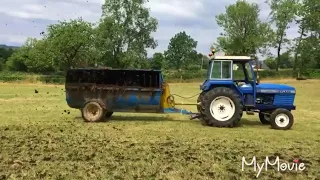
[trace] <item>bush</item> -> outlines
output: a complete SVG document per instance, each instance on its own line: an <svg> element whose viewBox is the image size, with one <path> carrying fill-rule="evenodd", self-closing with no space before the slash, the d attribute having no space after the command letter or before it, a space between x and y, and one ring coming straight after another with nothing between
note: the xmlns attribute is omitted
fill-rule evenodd
<svg viewBox="0 0 320 180"><path fill-rule="evenodd" d="M65 82L65 78L64 76L50 75L43 75L45 76L40 76L38 77L38 81L45 83L56 84L64 84Z"/></svg>
<svg viewBox="0 0 320 180"><path fill-rule="evenodd" d="M19 72L3 71L1 72L0 73L0 81L6 82L19 81L25 80L27 75L28 75L28 74L20 72Z"/></svg>

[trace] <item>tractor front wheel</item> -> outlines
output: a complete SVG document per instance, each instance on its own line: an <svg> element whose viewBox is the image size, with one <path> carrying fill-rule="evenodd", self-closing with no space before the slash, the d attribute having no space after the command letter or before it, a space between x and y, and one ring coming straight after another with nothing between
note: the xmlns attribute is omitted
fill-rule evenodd
<svg viewBox="0 0 320 180"><path fill-rule="evenodd" d="M204 118L207 122L208 125L210 125L218 127L232 127L238 124L241 118L242 112L242 105L241 100L238 94L231 89L230 88L222 87L218 87L211 90L205 94L203 98L204 110Z"/></svg>
<svg viewBox="0 0 320 180"><path fill-rule="evenodd" d="M270 118L271 127L274 129L281 130L287 130L292 128L294 122L294 118L292 114L289 110L279 108L281 109L277 109L272 112Z"/></svg>
<svg viewBox="0 0 320 180"><path fill-rule="evenodd" d="M259 114L259 118L262 124L270 124L270 115L260 112Z"/></svg>

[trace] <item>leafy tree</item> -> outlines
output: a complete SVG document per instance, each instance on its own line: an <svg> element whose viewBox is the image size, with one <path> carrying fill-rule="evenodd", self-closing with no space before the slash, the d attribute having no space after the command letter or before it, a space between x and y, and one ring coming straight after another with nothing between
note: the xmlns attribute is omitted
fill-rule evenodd
<svg viewBox="0 0 320 180"><path fill-rule="evenodd" d="M153 69L160 70L163 68L164 68L165 58L163 54L164 53L155 53L152 58L150 63L150 67Z"/></svg>
<svg viewBox="0 0 320 180"><path fill-rule="evenodd" d="M14 50L12 48L0 47L0 58L4 59L3 60L2 63L5 63L10 56L14 53Z"/></svg>
<svg viewBox="0 0 320 180"><path fill-rule="evenodd" d="M146 1L144 0L106 0L102 8L102 16L101 21L97 29L97 47L101 52L101 62L108 65L108 66L122 68L138 66L141 62L144 64L147 57L147 48L155 48L157 44L153 37L152 38L151 33L156 31L158 23L156 19L150 16L149 10L144 5Z"/></svg>
<svg viewBox="0 0 320 180"><path fill-rule="evenodd" d="M295 46L293 49L294 53L294 59L293 68L293 72L296 73L296 71L298 64L298 56L300 53L302 43L301 43L303 39L306 35L305 34L305 28L306 30L304 23L305 21L302 19L296 19L296 25L297 23L299 27L298 34L299 32L299 37L295 38L294 41L296 41ZM301 3L298 3L297 6L298 7L297 11L297 15L303 18L305 16L305 12Z"/></svg>
<svg viewBox="0 0 320 180"><path fill-rule="evenodd" d="M302 0L298 7L299 7L298 16L299 17L296 21L299 26L299 36L296 40L296 45L294 49L295 50L294 65L294 73L297 69L302 75L305 71L306 73L307 68L320 68L320 23L318 20L320 17L320 10L319 12L320 6L318 0Z"/></svg>
<svg viewBox="0 0 320 180"><path fill-rule="evenodd" d="M93 37L92 24L87 22L80 18L74 20L68 21L63 21L57 24L49 25L48 29L48 33L45 37L47 47L51 52L46 54L54 54L54 57L52 59L54 64L61 70L65 70L71 67L75 67L81 64L86 61L90 61L91 57L88 57L88 53L93 47Z"/></svg>
<svg viewBox="0 0 320 180"><path fill-rule="evenodd" d="M282 53L280 56L281 60L280 64L280 68L293 68L293 64L294 60L292 56L292 52L290 51L289 51Z"/></svg>
<svg viewBox="0 0 320 180"><path fill-rule="evenodd" d="M274 44L277 49L277 61L276 72L279 69L281 61L281 50L284 45L290 41L286 37L286 31L289 27L289 24L294 20L297 13L298 6L297 5L297 0L269 0L268 2L271 8L271 12L270 14L272 18L271 17L271 22L275 23L277 29L276 30L276 36Z"/></svg>
<svg viewBox="0 0 320 180"><path fill-rule="evenodd" d="M33 38L28 38L22 47L18 49L9 57L7 63L6 61L6 66L7 66L9 70L18 71L27 71L28 69L26 63L29 59L29 54L33 47L35 46L37 39Z"/></svg>
<svg viewBox="0 0 320 180"><path fill-rule="evenodd" d="M54 72L55 69L53 64L54 60L56 54L53 53L53 51L47 49L47 47L49 47L48 43L51 43L47 40L36 40L34 43L33 47L28 51L28 58L25 59L25 62L24 62L27 67L29 72L39 72L43 73Z"/></svg>
<svg viewBox="0 0 320 180"><path fill-rule="evenodd" d="M269 57L264 61L267 66L271 69L276 69L276 62L275 58L271 57Z"/></svg>
<svg viewBox="0 0 320 180"><path fill-rule="evenodd" d="M303 3L303 8L305 12L304 20L303 24L306 31L309 35L309 36L305 38L302 49L306 51L305 56L302 56L304 61L308 59L317 67L315 68L320 68L320 20L319 22L320 16L320 5L318 0L304 0Z"/></svg>
<svg viewBox="0 0 320 180"><path fill-rule="evenodd" d="M178 33L173 37L171 39L168 46L168 50L165 53L166 60L168 65L169 65L170 69L179 69L186 68L188 67L190 63L195 63L193 57L197 55L196 49L197 45L197 41L194 40L191 36L187 35L185 31Z"/></svg>
<svg viewBox="0 0 320 180"><path fill-rule="evenodd" d="M5 60L5 59L1 57L0 58L0 71L2 71L5 67L5 62L4 64Z"/></svg>
<svg viewBox="0 0 320 180"><path fill-rule="evenodd" d="M260 10L257 4L253 3L248 3L247 1L239 0L235 3L237 4L230 5L226 7L226 13L221 14L216 17L217 24L222 27L224 31L221 35L217 40L217 49L224 51L226 54L239 55L249 55L256 54L262 51L272 38L273 34L270 27L268 23L262 22L259 18L259 14Z"/></svg>

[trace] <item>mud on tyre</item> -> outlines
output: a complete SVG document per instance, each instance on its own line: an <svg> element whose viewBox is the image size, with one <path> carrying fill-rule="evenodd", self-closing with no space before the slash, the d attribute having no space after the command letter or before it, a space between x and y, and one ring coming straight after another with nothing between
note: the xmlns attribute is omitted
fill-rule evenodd
<svg viewBox="0 0 320 180"><path fill-rule="evenodd" d="M211 126L222 127L232 127L238 125L239 122L241 118L243 111L243 107L241 101L241 99L238 94L231 89L226 87L218 87L209 91L205 94L203 98L204 112L204 118L207 122L207 124Z"/></svg>
<svg viewBox="0 0 320 180"><path fill-rule="evenodd" d="M201 105L203 104L198 104L197 106L198 114L199 112L202 116L204 113L204 106ZM202 94L201 92L197 99L197 103L199 103L203 102L203 98L206 92L202 92Z"/></svg>
<svg viewBox="0 0 320 180"><path fill-rule="evenodd" d="M200 120L201 124L205 126L209 125L208 123L208 119L204 116L205 110L203 103L203 98L206 93L207 92L204 92L200 93L200 94L197 99L197 103L201 103L197 105L197 110L200 115L201 115Z"/></svg>
<svg viewBox="0 0 320 180"><path fill-rule="evenodd" d="M101 101L97 100L92 100L88 102L87 102L83 108L81 110L82 118L87 122L99 122L103 120L104 120L106 114L106 110L103 103Z"/></svg>

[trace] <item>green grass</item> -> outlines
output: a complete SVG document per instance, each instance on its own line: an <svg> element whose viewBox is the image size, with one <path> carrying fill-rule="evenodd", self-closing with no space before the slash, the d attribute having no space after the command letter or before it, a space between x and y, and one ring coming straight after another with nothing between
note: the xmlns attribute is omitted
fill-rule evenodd
<svg viewBox="0 0 320 180"><path fill-rule="evenodd" d="M184 179L254 179L256 174L251 167L246 167L244 171L241 170L241 160L243 156L250 158L256 156L259 163L263 161L266 156L273 157L279 156L281 161L291 162L295 158L301 159L307 166L306 170L299 172L278 172L272 169L262 172L258 179L315 179L320 176L320 89L319 81L313 80L307 81L281 80L281 83L287 83L297 88L296 104L298 109L293 112L295 117L295 123L292 130L286 131L273 130L259 122L257 115L253 116L244 115L239 128L215 128L202 126L199 121L190 121L187 116L176 114L169 115L153 114L137 114L115 113L112 121L101 123L86 123L82 121L79 110L71 109L66 105L63 86L35 84L0 84L0 141L0 179L144 179L171 179L175 180ZM171 84L171 93L191 96L199 92L199 83L191 83L187 84ZM183 100L176 97L176 101L193 103L196 99ZM195 111L195 107L188 105L187 109ZM38 94L34 94L34 89L39 90Z"/></svg>

